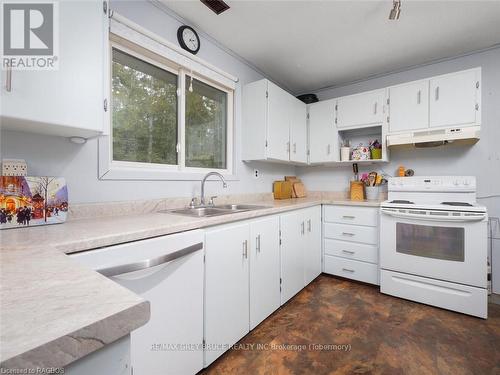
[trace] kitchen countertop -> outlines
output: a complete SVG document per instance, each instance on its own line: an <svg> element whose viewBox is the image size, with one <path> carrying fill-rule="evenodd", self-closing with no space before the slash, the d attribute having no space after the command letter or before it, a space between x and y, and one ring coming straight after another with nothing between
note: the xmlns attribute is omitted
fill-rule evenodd
<svg viewBox="0 0 500 375"><path fill-rule="evenodd" d="M268 206L262 209L206 218L197 218L167 213L157 213L88 219L71 220L63 224L2 231L1 272L0 296L2 302L0 308L0 366L7 368L62 367L119 338L146 323L149 318L149 302L99 274L79 264L65 254L142 239L242 220L323 204L368 206L379 207L380 201L354 201L340 198L313 197L278 201L273 200L251 201L252 204Z"/></svg>

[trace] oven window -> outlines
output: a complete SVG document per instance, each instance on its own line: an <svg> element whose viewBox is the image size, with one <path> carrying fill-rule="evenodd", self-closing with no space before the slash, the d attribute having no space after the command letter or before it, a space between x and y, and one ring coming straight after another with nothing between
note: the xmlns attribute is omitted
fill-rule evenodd
<svg viewBox="0 0 500 375"><path fill-rule="evenodd" d="M435 226L419 225L403 223L396 223L396 252L417 256L437 259L464 262L464 249L465 244L464 237L464 228L443 227Z"/></svg>

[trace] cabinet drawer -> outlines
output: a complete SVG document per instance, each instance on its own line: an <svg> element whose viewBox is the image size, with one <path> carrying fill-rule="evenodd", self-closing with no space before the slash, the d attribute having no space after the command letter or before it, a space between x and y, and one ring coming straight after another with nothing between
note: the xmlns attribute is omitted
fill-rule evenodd
<svg viewBox="0 0 500 375"><path fill-rule="evenodd" d="M378 265L354 260L346 259L334 256L325 255L324 264L324 272L329 274L336 275L343 277L377 285L379 284L378 269Z"/></svg>
<svg viewBox="0 0 500 375"><path fill-rule="evenodd" d="M378 208L372 207L334 206L324 206L324 218L325 222L331 222L335 223L348 224L372 226L378 226Z"/></svg>
<svg viewBox="0 0 500 375"><path fill-rule="evenodd" d="M377 245L378 243L378 227L372 227L340 224L324 223L324 237L330 239L334 239L346 241L351 242L359 242L368 244Z"/></svg>
<svg viewBox="0 0 500 375"><path fill-rule="evenodd" d="M372 245L329 239L324 239L324 249L325 255L330 255L373 263L378 263L378 248L376 245Z"/></svg>

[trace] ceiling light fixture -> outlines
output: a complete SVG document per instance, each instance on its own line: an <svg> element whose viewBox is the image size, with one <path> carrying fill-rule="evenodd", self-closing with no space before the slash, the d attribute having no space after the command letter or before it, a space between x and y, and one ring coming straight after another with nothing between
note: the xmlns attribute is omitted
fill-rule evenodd
<svg viewBox="0 0 500 375"><path fill-rule="evenodd" d="M390 12L389 16L389 20L398 20L400 16L401 10L401 0L393 0L393 7Z"/></svg>

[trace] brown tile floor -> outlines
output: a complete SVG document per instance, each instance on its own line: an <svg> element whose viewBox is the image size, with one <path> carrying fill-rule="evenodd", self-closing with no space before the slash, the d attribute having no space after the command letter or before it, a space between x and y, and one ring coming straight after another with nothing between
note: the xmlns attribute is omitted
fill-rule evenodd
<svg viewBox="0 0 500 375"><path fill-rule="evenodd" d="M384 295L375 287L322 275L239 342L240 350L233 349L227 352L202 373L207 374L417 374L471 374L475 375L490 374L500 374L500 306L490 304L488 321ZM310 344L326 344L349 345L349 350L321 350L309 347ZM254 350L244 350L244 344L254 344ZM267 345L268 350L257 348L257 344ZM284 344L297 346L284 348L279 346Z"/></svg>

